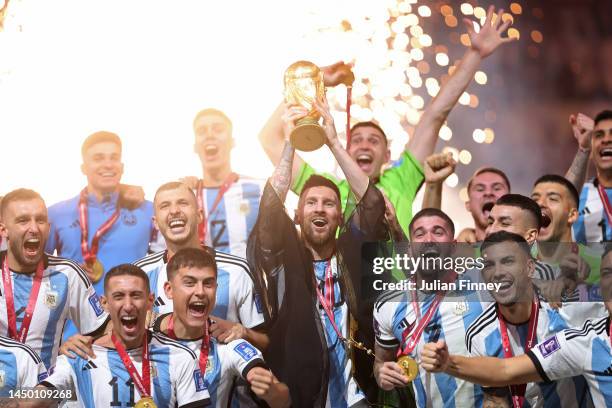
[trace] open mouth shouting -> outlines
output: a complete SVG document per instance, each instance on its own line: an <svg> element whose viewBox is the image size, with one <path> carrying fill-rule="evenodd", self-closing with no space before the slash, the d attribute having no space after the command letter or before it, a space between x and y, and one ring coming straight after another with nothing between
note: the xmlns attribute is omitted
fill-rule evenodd
<svg viewBox="0 0 612 408"><path fill-rule="evenodd" d="M495 205L493 201L489 201L489 202L484 203L481 210L484 216L484 217L488 217L491 211L494 206Z"/></svg>
<svg viewBox="0 0 612 408"><path fill-rule="evenodd" d="M208 159L212 159L216 156L219 151L219 147L217 144L211 143L206 143L204 146L204 153L206 158Z"/></svg>
<svg viewBox="0 0 612 408"><path fill-rule="evenodd" d="M327 219L323 217L316 217L312 219L311 223L313 224L315 231L321 231L325 230L328 224L329 223Z"/></svg>
<svg viewBox="0 0 612 408"><path fill-rule="evenodd" d="M198 319L203 319L207 317L207 302L200 300L195 300L197 301L190 302L188 306L188 312L189 316Z"/></svg>
<svg viewBox="0 0 612 408"><path fill-rule="evenodd" d="M599 152L600 158L605 161L612 161L612 147L604 147L599 150Z"/></svg>
<svg viewBox="0 0 612 408"><path fill-rule="evenodd" d="M181 216L182 217L177 217L169 218L167 223L170 230L173 234L180 234L184 232L186 228L187 222L185 218Z"/></svg>
<svg viewBox="0 0 612 408"><path fill-rule="evenodd" d="M35 257L38 255L41 248L41 242L40 238L34 237L32 237L25 240L23 245L24 251L25 256L30 258Z"/></svg>
<svg viewBox="0 0 612 408"><path fill-rule="evenodd" d="M356 157L356 161L359 166L364 172L368 173L372 168L372 164L374 159L372 154L369 152L359 152Z"/></svg>
<svg viewBox="0 0 612 408"><path fill-rule="evenodd" d="M120 318L121 325L124 332L125 333L129 335L134 335L138 332L137 326L138 320L137 316L129 315L125 315Z"/></svg>

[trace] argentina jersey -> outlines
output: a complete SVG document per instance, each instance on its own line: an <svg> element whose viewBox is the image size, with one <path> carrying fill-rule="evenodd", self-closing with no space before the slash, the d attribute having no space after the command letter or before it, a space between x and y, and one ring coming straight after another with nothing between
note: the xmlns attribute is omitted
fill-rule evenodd
<svg viewBox="0 0 612 408"><path fill-rule="evenodd" d="M57 356L63 329L68 318L73 320L82 334L92 333L98 329L106 322L108 315L103 309L98 297L85 272L75 262L62 258L44 255L45 267L37 300L27 336L26 343L40 356L46 367L52 366ZM17 327L19 333L32 288L34 274L22 274L11 271L12 284ZM8 336L8 332L6 300L4 282L0 287L0 335ZM0 256L0 264L2 263L6 252L2 252Z"/></svg>
<svg viewBox="0 0 612 408"><path fill-rule="evenodd" d="M583 244L594 243L612 240L612 229L608 223L604 208L593 178L585 183L580 194L579 209L579 215L578 219L573 225L573 234L575 241ZM608 199L612 202L612 189L607 187L606 192Z"/></svg>
<svg viewBox="0 0 612 408"><path fill-rule="evenodd" d="M583 377L578 376L571 378L565 378L554 382L528 383L525 393L525 399L523 407L587 407L592 406L587 385ZM497 306L494 302L470 326L465 336L466 346L471 356L486 356L504 358L504 353L497 311ZM573 313L572 303L565 305L558 311L552 308L544 301L540 301L536 338L536 342L541 341L562 330L568 328L567 320L564 315ZM523 346L527 341L529 322L517 325L506 322L508 334L514 357L525 353Z"/></svg>
<svg viewBox="0 0 612 408"><path fill-rule="evenodd" d="M544 381L553 381L563 378L581 375L586 379L593 402L596 407L603 407L612 408L612 357L610 333L610 317L600 318L601 319L587 320L580 328L566 329L541 342L526 353L530 358Z"/></svg>
<svg viewBox="0 0 612 408"><path fill-rule="evenodd" d="M215 208L213 209L220 188L204 188L202 193L206 219L208 224L205 245L212 247L216 250L246 258L246 251L248 238L256 222L261 197L266 181L247 177L241 175L237 181L233 183L220 200Z"/></svg>
<svg viewBox="0 0 612 408"><path fill-rule="evenodd" d="M264 323L263 304L259 296L255 291L250 269L245 259L232 255L216 252L215 257L218 272L217 279L218 287L217 287L215 308L211 314L221 319L238 322L247 328L254 328ZM172 300L167 297L164 290L164 284L167 280L167 250L147 256L133 263L144 270L149 278L150 288L155 297L153 311L158 315L173 312Z"/></svg>
<svg viewBox="0 0 612 408"><path fill-rule="evenodd" d="M245 380L249 371L255 367L262 367L267 368L260 351L248 342L241 339L234 340L227 344L218 343L215 339L211 339L209 353L204 378L205 383L211 398L211 405L218 408L223 408L228 407L228 403L231 391L235 380L240 377ZM186 341L178 340L183 344L190 348L199 357L201 344L202 340L190 341Z"/></svg>
<svg viewBox="0 0 612 408"><path fill-rule="evenodd" d="M41 385L55 388L70 389L74 391L81 406L86 408L103 407L133 407L141 396L116 350L93 344L93 351L97 357L86 360L78 357L71 359L63 355L58 358L55 366L49 370L49 376ZM201 407L211 404L208 391L200 376L196 355L190 349L171 339L158 333L148 332L149 340L149 355L151 366L151 393L157 407ZM142 375L142 347L126 350L138 373Z"/></svg>
<svg viewBox="0 0 612 408"><path fill-rule="evenodd" d="M464 340L467 329L490 303L481 301L479 292L471 292L460 295L453 293L440 302L438 310L432 316L410 357L419 362L422 348L426 343L444 339L448 347L449 353L459 355L468 355ZM387 349L404 348L418 324L417 317L411 299L411 292L387 292L380 296L374 307L374 320L375 338L378 345ZM480 387L469 382L458 379L444 373L429 373L419 368L419 374L412 383L418 408L435 407L456 408L482 406L482 391ZM436 297L432 292L423 298L417 304L420 310L420 316L425 316Z"/></svg>
<svg viewBox="0 0 612 408"><path fill-rule="evenodd" d="M352 364L344 344L339 338L327 314L321 305L320 301L317 301L317 306L324 329L328 351L329 363L329 375L326 407L349 407L366 397L360 390L352 374ZM334 308L333 313L335 323L344 338L349 337L349 321L348 306L341 289L338 279L337 261L335 255L331 260L315 261L313 265L318 287L324 298L329 296L325 283L326 268L330 265L333 278Z"/></svg>
<svg viewBox="0 0 612 408"><path fill-rule="evenodd" d="M33 387L46 378L47 374L46 368L38 355L28 346L8 338L0 336L0 397L10 397L10 390L21 389L28 387Z"/></svg>

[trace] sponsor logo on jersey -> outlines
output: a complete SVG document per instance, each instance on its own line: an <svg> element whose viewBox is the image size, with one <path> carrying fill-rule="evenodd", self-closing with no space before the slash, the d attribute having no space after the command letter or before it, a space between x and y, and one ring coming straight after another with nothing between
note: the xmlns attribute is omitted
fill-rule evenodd
<svg viewBox="0 0 612 408"><path fill-rule="evenodd" d="M194 371L193 376L196 389L198 392L206 390L206 384L204 380L204 377L199 369L198 369Z"/></svg>
<svg viewBox="0 0 612 408"><path fill-rule="evenodd" d="M540 345L538 347L540 352L545 359L547 357L556 351L560 349L560 345L555 335Z"/></svg>
<svg viewBox="0 0 612 408"><path fill-rule="evenodd" d="M257 351L253 346L246 342L241 342L241 343L235 346L234 349L241 357L244 360L248 362L249 361L257 355Z"/></svg>
<svg viewBox="0 0 612 408"><path fill-rule="evenodd" d="M137 219L135 215L130 212L127 212L123 214L122 219L123 224L128 226L132 226L137 224Z"/></svg>
<svg viewBox="0 0 612 408"><path fill-rule="evenodd" d="M94 311L97 317L101 316L104 312L104 311L100 303L100 301L96 293L93 293L93 294L89 296L88 300Z"/></svg>

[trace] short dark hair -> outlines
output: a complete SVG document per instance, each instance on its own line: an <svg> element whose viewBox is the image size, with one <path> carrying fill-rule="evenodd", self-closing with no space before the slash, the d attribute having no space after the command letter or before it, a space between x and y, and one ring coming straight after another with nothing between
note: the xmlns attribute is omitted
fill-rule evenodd
<svg viewBox="0 0 612 408"><path fill-rule="evenodd" d="M126 264L128 263L118 265L110 269L106 274L104 278L104 288L105 294L108 289L108 285L110 280L114 277L121 276L133 276L141 278L145 282L146 290L146 294L150 293L149 283L149 279L146 273L139 267L132 264Z"/></svg>
<svg viewBox="0 0 612 408"><path fill-rule="evenodd" d="M548 174L542 176L538 178L534 184L534 188L537 184L549 182L559 184L565 187L568 191L577 209L579 205L579 194L575 186L568 180L564 177L559 175L553 174Z"/></svg>
<svg viewBox="0 0 612 408"><path fill-rule="evenodd" d="M604 120L611 120L612 118L612 110L603 110L596 115L594 119L594 125L596 125L600 122Z"/></svg>
<svg viewBox="0 0 612 408"><path fill-rule="evenodd" d="M216 277L217 275L217 265L215 259L215 249L208 247L201 248L185 248L178 251L170 258L166 268L168 280L172 280L178 270L182 268L213 268Z"/></svg>
<svg viewBox="0 0 612 408"><path fill-rule="evenodd" d="M432 217L436 216L442 219L447 223L450 228L453 238L455 234L455 228L454 223L450 217L446 213L439 209L435 208L424 208L415 214L412 219L409 225L409 233L411 237L412 235L413 227L415 222L419 219L425 217Z"/></svg>
<svg viewBox="0 0 612 408"><path fill-rule="evenodd" d="M542 215L541 210L539 206L535 201L528 197L518 194L506 194L498 199L494 205L503 205L515 207L519 208L528 212L532 217L535 223L535 227L539 230L542 225Z"/></svg>
<svg viewBox="0 0 612 408"><path fill-rule="evenodd" d="M499 175L503 179L507 186L509 191L511 191L511 185L509 180L506 174L501 170L494 167L482 167L477 169L469 180L467 186L467 191L469 192L471 188L474 179L478 176L485 173L491 173Z"/></svg>
<svg viewBox="0 0 612 408"><path fill-rule="evenodd" d="M212 115L221 116L229 125L231 129L233 126L232 122L228 116L223 112L220 110L213 108L205 108L207 109L200 110L195 116L192 125L195 130L196 123L200 118L205 116Z"/></svg>
<svg viewBox="0 0 612 408"><path fill-rule="evenodd" d="M107 131L98 131L88 136L84 141L82 145L81 150L82 157L84 157L88 149L94 145L100 143L106 142L110 142L115 144L119 146L121 152L122 144L121 140L117 134Z"/></svg>
<svg viewBox="0 0 612 408"><path fill-rule="evenodd" d="M30 189L20 188L12 191L0 198L0 219L8 207L11 202L18 201L26 201L30 200L39 199L45 203L41 195L35 191Z"/></svg>
<svg viewBox="0 0 612 408"><path fill-rule="evenodd" d="M480 248L480 252L483 253L485 249L498 243L509 242L513 242L517 243L522 251L531 259L531 252L530 247L526 240L522 236L515 233L510 232L501 230L486 236Z"/></svg>
<svg viewBox="0 0 612 408"><path fill-rule="evenodd" d="M338 204L341 208L342 203L341 195L339 189L335 183L329 179L321 175L313 174L308 179L303 186L299 197L299 201L298 208L299 208L306 193L309 188L322 186L329 188L333 190L338 199Z"/></svg>
<svg viewBox="0 0 612 408"><path fill-rule="evenodd" d="M601 258L602 262L604 258L611 252L612 252L612 242L606 242L604 245L604 250Z"/></svg>
<svg viewBox="0 0 612 408"><path fill-rule="evenodd" d="M353 134L354 130L355 130L362 127L372 127L378 130L382 135L386 145L387 143L388 145L388 140L386 135L382 128L376 123L372 121L362 121L364 122L359 122L353 125L350 129L350 134Z"/></svg>
<svg viewBox="0 0 612 408"><path fill-rule="evenodd" d="M188 190L196 203L197 199L194 192L193 191L188 185L182 182L178 181L171 181L173 182L168 182L161 185L156 191L153 202L154 200L154 203L159 193L166 191L175 190L180 188L184 188Z"/></svg>

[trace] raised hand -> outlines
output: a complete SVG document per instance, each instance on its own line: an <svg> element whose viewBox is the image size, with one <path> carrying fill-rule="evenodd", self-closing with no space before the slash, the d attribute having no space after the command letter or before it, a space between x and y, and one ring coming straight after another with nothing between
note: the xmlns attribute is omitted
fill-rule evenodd
<svg viewBox="0 0 612 408"><path fill-rule="evenodd" d="M452 157L452 153L438 153L427 157L424 164L425 177L425 181L430 184L441 183L454 172L457 162Z"/></svg>
<svg viewBox="0 0 612 408"><path fill-rule="evenodd" d="M314 100L313 105L318 112L321 116L323 120L323 127L325 131L327 139L326 143L329 147L333 147L334 145L339 144L339 140L337 134L333 118L330 112L329 105L325 95L319 100Z"/></svg>
<svg viewBox="0 0 612 408"><path fill-rule="evenodd" d="M578 143L581 150L591 150L591 137L592 131L594 127L594 123L593 119L582 113L578 113L578 115L571 114L569 118L569 122L572 127L573 133Z"/></svg>
<svg viewBox="0 0 612 408"><path fill-rule="evenodd" d="M76 358L76 355L86 360L90 357L95 358L92 345L93 341L93 337L78 334L73 336L68 339L61 345L60 349L60 353L72 359Z"/></svg>
<svg viewBox="0 0 612 408"><path fill-rule="evenodd" d="M284 113L282 116L285 140L289 140L289 136L293 130L296 126L296 121L302 118L308 114L308 110L300 105L287 105Z"/></svg>
<svg viewBox="0 0 612 408"><path fill-rule="evenodd" d="M439 340L435 343L427 343L424 347L421 353L421 367L430 372L444 372L447 367L448 367L450 358L447 346L444 340Z"/></svg>
<svg viewBox="0 0 612 408"><path fill-rule="evenodd" d="M517 38L502 37L502 35L510 25L511 21L502 22L503 9L499 9L494 22L493 19L495 12L495 6L489 6L485 22L478 32L475 30L473 21L467 18L463 19L465 25L471 42L471 48L479 53L481 58L485 58L491 54L502 44L514 41Z"/></svg>
<svg viewBox="0 0 612 408"><path fill-rule="evenodd" d="M332 87L336 86L340 84L351 85L354 81L355 77L352 71L352 64L347 64L342 61L340 61L328 66L320 67L323 74L324 85L328 87Z"/></svg>

